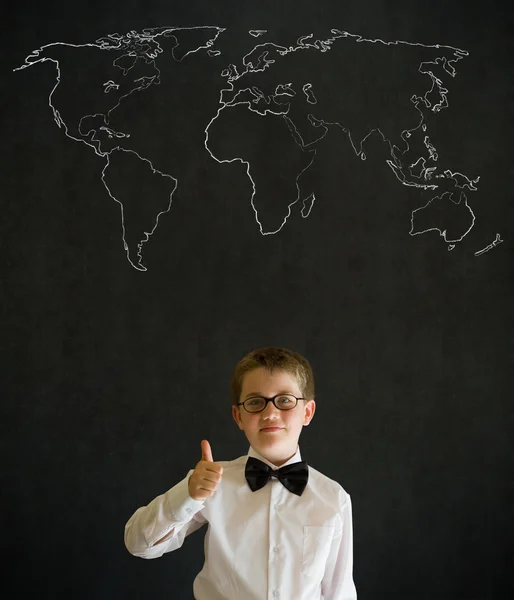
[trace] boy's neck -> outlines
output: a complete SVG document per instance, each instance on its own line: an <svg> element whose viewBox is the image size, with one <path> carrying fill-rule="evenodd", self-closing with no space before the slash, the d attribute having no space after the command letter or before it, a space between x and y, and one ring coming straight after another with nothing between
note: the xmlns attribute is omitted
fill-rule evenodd
<svg viewBox="0 0 514 600"><path fill-rule="evenodd" d="M273 465L278 468L282 466L286 463L297 454L298 450L298 445L297 448L293 453L286 457L272 456L267 456L265 454L254 449L255 452L264 458Z"/></svg>

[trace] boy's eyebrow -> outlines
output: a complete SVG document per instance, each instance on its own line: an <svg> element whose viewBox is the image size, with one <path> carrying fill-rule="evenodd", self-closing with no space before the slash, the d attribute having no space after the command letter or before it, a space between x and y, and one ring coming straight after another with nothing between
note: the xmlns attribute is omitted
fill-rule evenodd
<svg viewBox="0 0 514 600"><path fill-rule="evenodd" d="M260 392L251 392L245 395L245 399L255 396L264 397L264 395ZM293 395L297 396L294 393L289 390L284 389L280 391L279 391L277 395L284 394Z"/></svg>

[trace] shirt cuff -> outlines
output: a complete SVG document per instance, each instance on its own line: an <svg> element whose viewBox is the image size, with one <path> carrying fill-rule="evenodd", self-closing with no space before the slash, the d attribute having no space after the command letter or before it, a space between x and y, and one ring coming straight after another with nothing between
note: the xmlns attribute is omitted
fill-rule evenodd
<svg viewBox="0 0 514 600"><path fill-rule="evenodd" d="M168 509L170 519L175 522L187 522L198 512L204 507L204 500L195 500L190 497L188 490L188 483L189 477L192 473L192 470L185 479L165 493L165 503Z"/></svg>

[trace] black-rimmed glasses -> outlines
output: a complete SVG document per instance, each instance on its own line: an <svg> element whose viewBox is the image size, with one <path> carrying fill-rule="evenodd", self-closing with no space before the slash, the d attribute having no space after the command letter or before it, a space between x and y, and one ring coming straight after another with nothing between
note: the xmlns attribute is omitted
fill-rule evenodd
<svg viewBox="0 0 514 600"><path fill-rule="evenodd" d="M242 405L247 412L252 413L260 412L264 410L269 402L273 402L274 406L280 410L290 410L296 407L298 400L306 400L302 397L297 397L291 394L279 394L271 398L267 398L260 396L253 396L242 402L237 403L238 406Z"/></svg>

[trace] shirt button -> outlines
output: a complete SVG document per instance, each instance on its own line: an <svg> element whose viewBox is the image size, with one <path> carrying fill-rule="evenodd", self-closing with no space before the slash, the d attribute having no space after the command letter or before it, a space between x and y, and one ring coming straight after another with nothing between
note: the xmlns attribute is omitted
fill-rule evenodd
<svg viewBox="0 0 514 600"><path fill-rule="evenodd" d="M274 591L273 589L273 596L274 598L278 598L279 596L279 591L275 589Z"/></svg>
<svg viewBox="0 0 514 600"><path fill-rule="evenodd" d="M191 508L186 508L186 512L189 514L191 514L192 510Z"/></svg>
<svg viewBox="0 0 514 600"><path fill-rule="evenodd" d="M273 549L274 552L277 553L279 552L279 547L277 546L276 545Z"/></svg>

